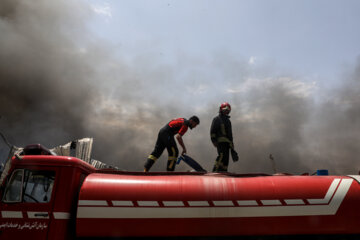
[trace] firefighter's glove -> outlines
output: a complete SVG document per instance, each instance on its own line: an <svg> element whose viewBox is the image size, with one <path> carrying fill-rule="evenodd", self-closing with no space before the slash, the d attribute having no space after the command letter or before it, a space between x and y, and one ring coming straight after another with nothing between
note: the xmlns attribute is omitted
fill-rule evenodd
<svg viewBox="0 0 360 240"><path fill-rule="evenodd" d="M231 157L232 155L233 162L237 162L239 160L238 153L233 149L231 149Z"/></svg>

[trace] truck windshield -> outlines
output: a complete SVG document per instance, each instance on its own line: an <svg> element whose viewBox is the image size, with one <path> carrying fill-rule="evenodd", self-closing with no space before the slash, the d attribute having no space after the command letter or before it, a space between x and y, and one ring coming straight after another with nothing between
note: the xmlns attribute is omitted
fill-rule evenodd
<svg viewBox="0 0 360 240"><path fill-rule="evenodd" d="M22 191L22 186L24 171L23 169L19 169L14 171L8 184L7 185L3 201L6 202L19 202L21 201Z"/></svg>
<svg viewBox="0 0 360 240"><path fill-rule="evenodd" d="M3 201L8 203L21 202L46 203L50 202L54 181L55 176L55 172L51 171L35 171L29 170L19 169L14 171L12 175L10 180L7 185L4 196Z"/></svg>

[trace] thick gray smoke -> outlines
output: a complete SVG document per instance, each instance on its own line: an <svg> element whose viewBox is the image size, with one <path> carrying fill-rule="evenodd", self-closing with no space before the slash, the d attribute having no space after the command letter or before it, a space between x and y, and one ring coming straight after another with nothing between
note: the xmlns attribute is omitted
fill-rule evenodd
<svg viewBox="0 0 360 240"><path fill-rule="evenodd" d="M353 73L345 76L341 86L322 94L326 99L314 97L320 90L311 85L291 77L280 77L263 68L254 69L245 62L237 61L228 55L217 55L209 62L180 59L176 66L157 63L156 58L139 58L132 64L127 64L111 55L111 47L95 38L87 28L86 22L93 14L88 4L78 1L45 1L3 0L0 6L0 116L0 129L8 138L10 142L18 146L24 146L31 143L40 143L50 148L78 138L94 137L94 158L127 170L141 171L143 163L155 144L158 130L172 118L199 115L201 122L200 126L186 133L184 138L189 154L210 171L217 154L209 139L209 129L212 119L217 113L221 101L229 101L233 108L231 116L236 148L241 159L237 164L230 163L230 172L274 172L268 157L271 153L275 157L277 171L295 173L312 172L320 168L327 168L332 173L356 173L360 169L359 162L360 71L359 62ZM154 166L152 170L165 170L166 151ZM185 165L179 165L178 170L189 170ZM215 69L216 75L209 74L207 69Z"/></svg>
<svg viewBox="0 0 360 240"><path fill-rule="evenodd" d="M85 27L79 19L81 15L86 15L85 11L75 4L43 1L32 2L7 0L1 2L0 9L0 102L2 131L6 133L13 144L20 146L33 142L41 142L47 145L59 144L65 139L83 136L86 132L86 113L92 112L92 104L99 98L92 81L96 73L93 69L95 62L93 56L81 53L81 47L76 44L82 36L82 32Z"/></svg>
<svg viewBox="0 0 360 240"><path fill-rule="evenodd" d="M50 148L78 138L94 136L95 142L94 158L128 169L141 169L140 165L153 144L151 138L151 147L146 142L153 124L157 128L164 124L176 112L175 108L167 107L160 111L156 106L156 102L161 102L161 99L151 99L162 91L159 89L152 93L142 93L168 79L166 71L154 70L151 77L158 80L152 83L146 74L142 75L137 66L135 71L110 56L105 44L98 42L90 33L85 23L93 14L88 4L80 1L59 1L51 2L43 0L32 2L17 0L4 0L0 6L0 100L1 130L8 138L10 142L17 146L24 146L31 143L40 143Z"/></svg>
<svg viewBox="0 0 360 240"><path fill-rule="evenodd" d="M344 75L340 86L333 90L326 92L327 96L319 107L314 109L312 120L305 132L307 141L305 146L307 151L302 154L307 158L312 159L317 166L329 166L334 172L347 173L351 172L358 173L360 166L359 162L360 158L360 150L359 146L360 138L360 73L360 57L353 72Z"/></svg>

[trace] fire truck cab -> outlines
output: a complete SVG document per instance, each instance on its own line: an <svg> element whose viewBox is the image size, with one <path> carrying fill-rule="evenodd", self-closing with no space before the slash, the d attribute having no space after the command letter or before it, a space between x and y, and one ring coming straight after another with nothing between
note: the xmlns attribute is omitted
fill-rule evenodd
<svg viewBox="0 0 360 240"><path fill-rule="evenodd" d="M79 159L71 157L40 155L35 155L31 156L17 156L12 159L11 167L8 174L4 179L1 189L1 198L0 208L1 212L0 225L0 239L35 239L39 240L46 239L72 239L75 235L75 217L79 190L83 181L88 174L97 171L94 167Z"/></svg>

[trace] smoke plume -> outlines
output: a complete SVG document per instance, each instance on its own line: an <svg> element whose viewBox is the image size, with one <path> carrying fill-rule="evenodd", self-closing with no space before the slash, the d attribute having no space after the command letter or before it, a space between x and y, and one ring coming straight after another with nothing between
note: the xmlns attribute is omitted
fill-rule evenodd
<svg viewBox="0 0 360 240"><path fill-rule="evenodd" d="M15 146L24 146L31 143L40 143L49 148L83 137L94 137L93 158L132 171L141 171L145 161L154 146L159 129L173 118L199 115L201 122L198 127L186 133L184 139L189 155L196 159L206 170L211 170L216 157L216 150L210 143L209 130L212 119L217 115L219 104L228 100L232 106L231 120L233 125L234 143L240 157L239 163L230 163L230 171L241 173L252 172L274 173L268 154L274 155L277 172L303 173L326 167L332 174L351 174L359 172L359 164L360 68L359 62L353 72L345 75L341 85L324 93L315 85L290 76L278 76L264 67L255 68L229 54L214 54L213 60L203 61L190 56L180 57L176 65L160 63L154 56L139 56L132 64L112 55L112 46L94 37L86 23L94 13L86 2L65 0L53 1L38 0L32 3L22 0L3 0L0 6L0 119L0 129ZM160 171L166 169L166 151L152 169ZM190 170L184 165L179 165L176 170L183 171ZM327 98L317 99L319 92ZM210 68L217 74L208 74Z"/></svg>

